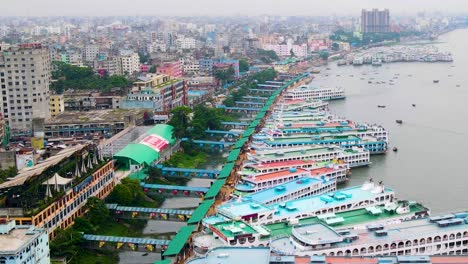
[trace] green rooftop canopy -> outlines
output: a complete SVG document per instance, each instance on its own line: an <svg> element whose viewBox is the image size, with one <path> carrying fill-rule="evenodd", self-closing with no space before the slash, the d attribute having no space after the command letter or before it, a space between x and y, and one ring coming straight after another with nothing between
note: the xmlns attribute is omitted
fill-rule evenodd
<svg viewBox="0 0 468 264"><path fill-rule="evenodd" d="M240 153L240 149L235 149L231 151L228 156L227 161L228 162L235 162L237 160Z"/></svg>
<svg viewBox="0 0 468 264"><path fill-rule="evenodd" d="M226 181L226 179L217 179L219 180L215 181L205 195L205 199L209 199L214 198L217 196L224 185Z"/></svg>
<svg viewBox="0 0 468 264"><path fill-rule="evenodd" d="M151 164L155 159L156 161L159 157L159 153L155 150L145 145L132 143L128 145L123 149L116 154L115 153L114 158L120 159L121 158L125 158L130 159L139 164L144 164L142 163Z"/></svg>
<svg viewBox="0 0 468 264"><path fill-rule="evenodd" d="M248 140L248 138L242 138L238 140L234 146L234 149L238 149L244 146L244 145Z"/></svg>
<svg viewBox="0 0 468 264"><path fill-rule="evenodd" d="M256 128L260 122L260 119L257 119L253 121L252 122L249 127L250 128Z"/></svg>
<svg viewBox="0 0 468 264"><path fill-rule="evenodd" d="M214 201L213 199L209 199L211 200L206 200L199 205L197 209L193 212L191 216L187 222L187 224L192 224L200 222L206 215L210 207L213 205Z"/></svg>
<svg viewBox="0 0 468 264"><path fill-rule="evenodd" d="M243 137L246 138L250 137L254 132L254 128L250 128L248 129L244 132Z"/></svg>
<svg viewBox="0 0 468 264"><path fill-rule="evenodd" d="M140 165L144 163L150 164L159 158L159 153L169 145L173 145L176 141L173 135L173 127L169 125L162 124L158 124L146 132L146 136L140 142L136 143L131 143L114 155L115 158L123 160L128 159L132 164L132 161Z"/></svg>
<svg viewBox="0 0 468 264"><path fill-rule="evenodd" d="M224 179L228 177L229 177L230 174L234 167L234 163L232 162L228 162L230 163L225 164L222 169L219 175L218 174L218 179Z"/></svg>
<svg viewBox="0 0 468 264"><path fill-rule="evenodd" d="M164 259L166 260L160 260L153 263L155 264L171 264L171 260L169 259Z"/></svg>
<svg viewBox="0 0 468 264"><path fill-rule="evenodd" d="M163 256L168 256L175 255L179 254L191 235L196 226L185 226L181 228L180 228L176 235L174 237L170 242L167 249L164 253Z"/></svg>

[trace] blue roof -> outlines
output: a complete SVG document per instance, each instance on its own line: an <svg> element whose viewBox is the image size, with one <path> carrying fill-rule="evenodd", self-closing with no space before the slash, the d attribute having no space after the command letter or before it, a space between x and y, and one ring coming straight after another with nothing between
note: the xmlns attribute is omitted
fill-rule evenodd
<svg viewBox="0 0 468 264"><path fill-rule="evenodd" d="M141 185L143 188L158 189L172 190L183 191L190 191L201 192L206 193L207 192L209 188L205 187L198 187L182 186L170 185L152 184L148 184L142 183Z"/></svg>
<svg viewBox="0 0 468 264"><path fill-rule="evenodd" d="M192 215L193 211L194 210L186 210L172 209L156 208L136 207L120 206L116 204L106 204L106 207L110 209L110 210L114 210L128 212L135 212L156 213L169 214L173 215L175 214L186 215Z"/></svg>
<svg viewBox="0 0 468 264"><path fill-rule="evenodd" d="M92 241L103 241L110 242L131 243L140 244L155 245L168 245L170 241L169 240L151 239L144 238L122 237L110 236L92 235L86 234L83 236L85 240Z"/></svg>
<svg viewBox="0 0 468 264"><path fill-rule="evenodd" d="M296 214L299 212L316 212L328 207L331 205L335 206L343 205L352 202L357 202L372 199L376 196L382 193L373 193L372 190L362 190L361 186L349 187L351 188L342 189L336 193L340 199L336 199L332 197L335 193L312 196L276 204L272 204L267 206L254 201L248 202L244 201L240 202L233 201L222 205L218 207L218 211L230 217L234 218L246 215L263 212L274 210L276 216L286 216L292 214ZM384 192L394 192L391 188L386 187Z"/></svg>
<svg viewBox="0 0 468 264"><path fill-rule="evenodd" d="M284 183L274 188L270 188L251 194L246 195L242 198L247 198L260 203L267 203L277 198L286 194L295 192L302 189L307 188L322 181L315 178L306 178L302 177L297 179Z"/></svg>

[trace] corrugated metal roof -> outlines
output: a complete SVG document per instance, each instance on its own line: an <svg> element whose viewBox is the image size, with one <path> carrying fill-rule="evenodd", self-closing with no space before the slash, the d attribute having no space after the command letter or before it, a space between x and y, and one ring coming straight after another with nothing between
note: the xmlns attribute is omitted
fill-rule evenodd
<svg viewBox="0 0 468 264"><path fill-rule="evenodd" d="M191 217L190 218L187 222L187 224L192 224L200 222L206 215L211 206L213 205L214 201L215 200L209 199L211 200L206 200L199 205L197 209L193 212Z"/></svg>
<svg viewBox="0 0 468 264"><path fill-rule="evenodd" d="M221 190L224 185L226 181L226 179L217 179L219 180L215 181L208 191L205 196L205 199L209 199L214 198L218 195L220 190Z"/></svg>

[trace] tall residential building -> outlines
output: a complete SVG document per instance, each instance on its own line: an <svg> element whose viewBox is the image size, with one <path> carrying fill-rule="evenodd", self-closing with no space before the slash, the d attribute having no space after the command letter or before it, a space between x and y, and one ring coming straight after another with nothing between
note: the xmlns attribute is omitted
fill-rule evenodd
<svg viewBox="0 0 468 264"><path fill-rule="evenodd" d="M180 61L176 61L174 62L167 62L162 64L161 66L157 67L157 73L161 74L165 74L171 76L175 78L179 78L182 77L183 71L182 64Z"/></svg>
<svg viewBox="0 0 468 264"><path fill-rule="evenodd" d="M64 99L63 95L50 95L50 108L51 116L55 116L64 112L65 110L65 106Z"/></svg>
<svg viewBox="0 0 468 264"><path fill-rule="evenodd" d="M89 61L90 62L95 60L98 56L100 51L100 47L97 45L86 45L83 49L83 57L85 61Z"/></svg>
<svg viewBox="0 0 468 264"><path fill-rule="evenodd" d="M120 56L121 71L125 74L132 74L135 72L139 72L140 66L140 59L138 54L134 52L133 53L125 54Z"/></svg>
<svg viewBox="0 0 468 264"><path fill-rule="evenodd" d="M49 84L51 76L51 62L48 48L44 47L40 44L34 44L22 44L18 46L11 47L5 50L0 50L0 82L2 95L0 109L5 119L9 122L11 129L16 130L30 130L32 127L32 118L44 118L46 119L50 117L49 106Z"/></svg>
<svg viewBox="0 0 468 264"><path fill-rule="evenodd" d="M390 17L389 10L385 9L381 11L377 9L375 9L368 11L363 8L361 15L361 31L364 33L375 33L390 32Z"/></svg>
<svg viewBox="0 0 468 264"><path fill-rule="evenodd" d="M50 264L49 243L49 239L47 231L42 228L34 228L33 226L25 225L16 225L15 221L8 221L5 219L0 219L0 263L12 264L21 263Z"/></svg>

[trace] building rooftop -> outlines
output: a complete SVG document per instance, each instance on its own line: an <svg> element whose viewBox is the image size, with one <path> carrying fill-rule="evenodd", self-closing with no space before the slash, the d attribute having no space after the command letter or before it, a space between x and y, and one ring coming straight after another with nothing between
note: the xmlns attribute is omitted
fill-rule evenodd
<svg viewBox="0 0 468 264"><path fill-rule="evenodd" d="M270 263L270 249L266 247L240 248L236 247L219 247L211 250L206 253L205 257L199 258L194 259L187 261L187 264L221 264L219 263L228 264L249 263L262 264L266 264Z"/></svg>
<svg viewBox="0 0 468 264"><path fill-rule="evenodd" d="M145 110L141 109L114 109L112 110L94 110L90 111L70 112L65 112L55 116L50 119L46 121L45 125L60 124L68 124L91 123L99 123L120 122L124 122L128 116L135 118L135 119L142 118Z"/></svg>
<svg viewBox="0 0 468 264"><path fill-rule="evenodd" d="M254 201L265 204L270 202L278 197L281 197L287 194L290 194L300 190L308 188L309 189L317 189L313 186L322 186L322 182L325 184L331 180L321 180L314 178L310 178L302 177L297 179L284 183L275 187L266 189L255 193L246 195L241 199L248 201Z"/></svg>
<svg viewBox="0 0 468 264"><path fill-rule="evenodd" d="M0 225L2 227L8 225L9 232L5 234L0 232L0 254L14 254L20 250L24 246L28 244L28 242L34 239L41 234L39 230L35 230L33 226L16 226L13 220L11 223L5 224Z"/></svg>
<svg viewBox="0 0 468 264"><path fill-rule="evenodd" d="M295 215L301 213L312 213L333 206L335 207L361 201L369 200L373 200L376 195L381 195L380 189L383 189L383 192L388 193L393 193L392 189L387 187L381 186L364 190L363 186L355 186L337 191L333 193L326 194L307 197L290 201L283 203L269 205L267 206L254 201L248 202L243 201L241 202L232 201L219 206L217 211L233 219L239 219L243 216L262 213L270 211L275 211L275 217L287 217L290 215Z"/></svg>

